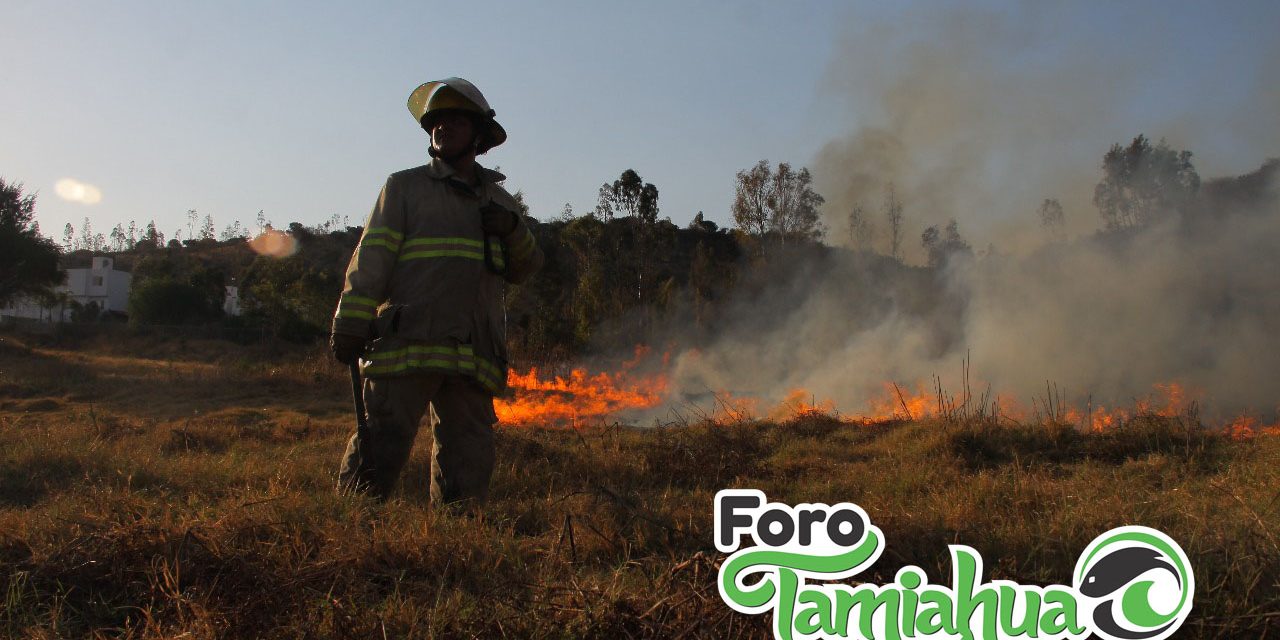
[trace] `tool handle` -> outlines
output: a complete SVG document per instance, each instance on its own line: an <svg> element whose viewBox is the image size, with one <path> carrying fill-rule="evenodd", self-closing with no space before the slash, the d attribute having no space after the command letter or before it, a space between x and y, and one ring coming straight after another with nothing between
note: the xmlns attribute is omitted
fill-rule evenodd
<svg viewBox="0 0 1280 640"><path fill-rule="evenodd" d="M353 361L350 365L350 370L355 410L357 421L357 433L360 441L365 440L368 428L367 424L366 409L363 396L363 386L358 361Z"/></svg>

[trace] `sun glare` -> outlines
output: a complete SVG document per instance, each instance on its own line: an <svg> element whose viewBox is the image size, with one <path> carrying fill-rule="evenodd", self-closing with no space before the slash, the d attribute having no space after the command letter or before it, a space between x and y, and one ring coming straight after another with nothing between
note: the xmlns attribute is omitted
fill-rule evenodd
<svg viewBox="0 0 1280 640"><path fill-rule="evenodd" d="M102 200L101 190L95 186L70 178L65 178L58 181L55 185L55 193L64 200L89 205L96 204Z"/></svg>
<svg viewBox="0 0 1280 640"><path fill-rule="evenodd" d="M285 232L274 229L269 229L249 242L249 246L260 255L279 258L291 256L297 251L297 241L293 236Z"/></svg>

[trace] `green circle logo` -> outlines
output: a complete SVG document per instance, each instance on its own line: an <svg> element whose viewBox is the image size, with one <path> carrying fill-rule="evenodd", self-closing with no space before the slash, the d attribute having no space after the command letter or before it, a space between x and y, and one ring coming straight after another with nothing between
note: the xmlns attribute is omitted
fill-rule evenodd
<svg viewBox="0 0 1280 640"><path fill-rule="evenodd" d="M1113 529L1099 536L1085 549L1076 565L1073 584L1078 592L1093 604L1091 625L1095 634L1106 640L1163 640L1170 637L1182 624L1191 611L1194 588L1194 576L1189 559L1177 543L1160 531L1141 526L1129 526Z"/></svg>

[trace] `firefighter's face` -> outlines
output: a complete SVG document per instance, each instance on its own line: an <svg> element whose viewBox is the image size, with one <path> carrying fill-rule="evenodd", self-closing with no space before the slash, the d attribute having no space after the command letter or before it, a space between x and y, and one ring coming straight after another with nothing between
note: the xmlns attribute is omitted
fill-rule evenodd
<svg viewBox="0 0 1280 640"><path fill-rule="evenodd" d="M440 157L451 158L463 155L474 148L476 135L473 121L471 117L463 113L457 112L445 112L436 117L431 127L431 137L432 145Z"/></svg>

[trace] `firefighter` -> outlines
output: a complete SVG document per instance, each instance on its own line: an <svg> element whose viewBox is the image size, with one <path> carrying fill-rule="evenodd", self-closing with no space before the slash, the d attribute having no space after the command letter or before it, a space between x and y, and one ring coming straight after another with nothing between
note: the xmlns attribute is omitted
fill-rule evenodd
<svg viewBox="0 0 1280 640"><path fill-rule="evenodd" d="M383 187L348 266L342 294L333 321L330 345L335 357L343 363L359 362L368 421L365 439L358 430L348 443L339 471L339 492L359 491L386 500L408 459L422 417L431 404L439 421L434 425L430 493L433 505L459 504L473 508L484 504L494 463L494 396L505 391L508 359L504 302L504 284L523 282L540 268L544 260L515 199L499 185L506 177L477 163L476 157L503 143L508 136L480 91L466 79L450 78L421 84L409 97L408 110L430 136L429 164L391 174Z"/></svg>

